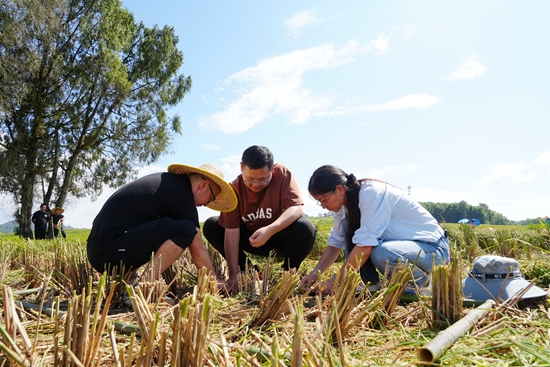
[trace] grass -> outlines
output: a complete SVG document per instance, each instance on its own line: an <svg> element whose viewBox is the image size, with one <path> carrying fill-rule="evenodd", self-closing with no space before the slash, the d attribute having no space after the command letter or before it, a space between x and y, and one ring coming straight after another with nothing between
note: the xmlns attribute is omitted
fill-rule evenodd
<svg viewBox="0 0 550 367"><path fill-rule="evenodd" d="M314 218L319 235L313 252L297 273L283 272L276 261L254 258L262 268L264 280L260 281L254 269L242 276L239 292L231 296L215 294L212 282L193 267L187 253L173 266L173 287L182 301L173 308L162 301L169 285L164 282L144 282L136 290L128 289L133 308L126 307L122 301L125 287L116 285L121 280L99 275L88 266L85 253L86 230L67 230L68 240L29 241L7 236L0 237L0 278L1 288L0 337L0 366L64 366L68 365L137 366L165 365L176 366L402 366L421 365L418 352L444 328L450 325L448 316L437 318L431 299L422 297L413 302L400 301L399 296L408 273L387 274L381 290L375 295L357 291L357 274L352 273L337 280L338 297L302 293L296 285L298 280L314 267L324 247L332 222L332 218ZM550 315L547 302L520 309L512 304L500 304L481 318L472 329L441 354L436 365L455 366L550 366ZM522 272L539 286L546 289L550 281L550 242L546 228L488 227L470 227L451 224L445 226L449 233L453 256L459 266L437 276L445 290L445 277L464 277L473 257L483 254L513 254L520 263ZM214 262L219 272L225 271L223 261L213 252Z"/></svg>

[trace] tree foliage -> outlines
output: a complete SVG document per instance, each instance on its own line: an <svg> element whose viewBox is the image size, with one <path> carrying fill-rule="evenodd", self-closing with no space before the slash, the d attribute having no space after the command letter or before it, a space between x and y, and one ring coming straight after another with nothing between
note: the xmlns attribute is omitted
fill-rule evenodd
<svg viewBox="0 0 550 367"><path fill-rule="evenodd" d="M178 73L183 61L183 54L177 47L178 39L172 27L148 28L134 20L133 15L122 7L120 0L0 0L0 130L3 136L0 140L0 190L10 194L19 208L16 216L24 236L30 237L30 216L35 200L62 206L69 197L98 196L105 184L116 188L135 176L137 166L153 163L165 152L174 133L181 133L179 115L170 116L167 110L180 102L191 87L191 78Z"/></svg>
<svg viewBox="0 0 550 367"><path fill-rule="evenodd" d="M511 224L511 221L501 214L489 209L488 205L481 203L477 206L470 205L464 201L461 201L457 203L445 203L421 202L420 204L434 216L439 222L456 223L461 219L465 218L470 219L474 218L480 220L481 223L500 225L506 225Z"/></svg>

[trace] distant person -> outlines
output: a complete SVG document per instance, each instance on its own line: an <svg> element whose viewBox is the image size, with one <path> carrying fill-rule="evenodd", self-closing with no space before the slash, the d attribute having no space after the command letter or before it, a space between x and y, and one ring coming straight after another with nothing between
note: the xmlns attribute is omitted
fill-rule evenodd
<svg viewBox="0 0 550 367"><path fill-rule="evenodd" d="M212 164L204 164L198 168L186 165L175 164L168 167L168 172L151 174L127 184L114 193L105 203L93 222L92 228L87 241L88 258L92 266L99 272L110 271L114 268L121 272L119 265L123 265L125 271L132 270L135 276L138 268L149 262L153 252L154 279L159 279L162 273L181 256L185 249L189 249L193 261L199 270L204 266L211 276L217 276L200 232L197 206L206 206L217 211L230 211L236 207L237 201L234 191L224 179L221 171ZM219 288L225 288L227 284L224 280L218 280Z"/></svg>
<svg viewBox="0 0 550 367"><path fill-rule="evenodd" d="M47 232L48 226L51 216L46 210L48 205L42 204L39 211L37 211L32 215L31 220L35 227L35 239L46 239Z"/></svg>
<svg viewBox="0 0 550 367"><path fill-rule="evenodd" d="M469 224L470 226L475 227L476 227L476 224L474 220L472 219L470 219Z"/></svg>
<svg viewBox="0 0 550 367"><path fill-rule="evenodd" d="M253 266L245 253L268 257L271 251L284 258L283 269L298 269L313 247L316 233L315 226L302 212L303 202L298 185L289 169L281 164L275 164L272 152L267 147L254 145L244 151L240 165L241 173L231 184L238 196L238 206L235 210L207 219L203 226L204 235L211 245L226 259L229 272L228 285L234 289L239 271Z"/></svg>
<svg viewBox="0 0 550 367"><path fill-rule="evenodd" d="M60 237L60 233L63 238L67 238L63 223L64 223L65 218L63 214L61 213L64 213L64 209L60 207L56 207L52 209L53 234L54 238Z"/></svg>
<svg viewBox="0 0 550 367"><path fill-rule="evenodd" d="M404 191L388 183L369 178L357 180L353 174L348 174L341 169L329 164L316 169L309 180L308 188L310 195L324 208L334 212L334 224L327 242L328 246L324 251L317 265L310 274L302 278L301 285L307 290L317 281L318 272L324 273L337 259L342 249L345 249L346 259L340 271L346 271L350 268L358 270L364 283L369 283L369 291L375 291L380 288L379 272L383 274L387 265L391 274L397 264L407 261L411 264L416 263L412 270L414 278L419 288L424 286L432 269L432 261L437 265L449 262L449 245L443 230L431 214ZM328 280L325 284L325 292L331 292L333 285L333 280ZM408 293L415 292L410 287Z"/></svg>
<svg viewBox="0 0 550 367"><path fill-rule="evenodd" d="M546 223L548 225L550 225L550 217L548 216L545 217Z"/></svg>

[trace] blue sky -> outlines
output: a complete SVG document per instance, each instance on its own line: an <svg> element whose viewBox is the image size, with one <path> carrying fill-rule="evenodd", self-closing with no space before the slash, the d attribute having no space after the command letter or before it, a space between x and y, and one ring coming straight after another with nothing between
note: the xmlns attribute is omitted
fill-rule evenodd
<svg viewBox="0 0 550 367"><path fill-rule="evenodd" d="M295 175L304 195L306 214L315 215L324 212L307 194L307 182L312 172L322 164L334 164L359 177L372 177L385 180L410 191L417 201L483 203L513 220L550 215L550 21L550 1L466 1L456 2L426 1L232 1L126 0L123 5L148 26L173 26L186 59L181 72L193 78L193 89L172 112L181 115L184 134L175 138L168 154L153 166L144 168L142 174L165 170L171 162L198 165L207 162L220 166L229 181L238 176L241 152L252 144L265 145L273 151L276 161L288 166ZM112 190L107 190L96 202L74 201L66 205L67 226L87 228ZM4 199L0 223L9 220L10 205ZM200 208L201 221L215 212Z"/></svg>

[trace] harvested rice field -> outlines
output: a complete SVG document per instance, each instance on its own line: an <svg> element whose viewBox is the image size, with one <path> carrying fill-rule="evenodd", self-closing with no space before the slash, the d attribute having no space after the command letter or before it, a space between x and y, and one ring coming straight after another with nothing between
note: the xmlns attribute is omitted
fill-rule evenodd
<svg viewBox="0 0 550 367"><path fill-rule="evenodd" d="M457 293L474 257L485 254L496 254L517 259L526 278L547 291L550 277L550 238L547 227L533 231L481 230L468 227L448 227L454 262L434 272L433 296L409 297L402 295L411 272L405 266L384 277L382 288L374 294L358 289L360 278L352 273L337 281L334 294L324 296L305 293L298 287L299 279L316 265L319 251L314 252L297 273L282 271L276 259L252 259L260 266L263 280L254 269L241 275L238 292L230 295L217 293L215 283L196 270L185 253L161 282L147 281L147 273L137 288L127 287L123 278L98 274L87 264L84 241L28 241L0 236L1 315L0 320L0 366L337 366L403 366L426 365L459 366L550 366L550 315L547 298L530 301L512 299L505 302L486 303L463 300ZM212 252L213 263L221 276L225 271L223 259ZM174 306L165 302L166 293L181 300ZM320 238L326 229L319 227Z"/></svg>

